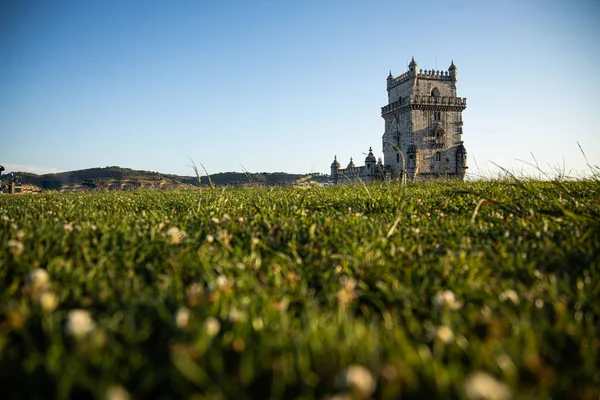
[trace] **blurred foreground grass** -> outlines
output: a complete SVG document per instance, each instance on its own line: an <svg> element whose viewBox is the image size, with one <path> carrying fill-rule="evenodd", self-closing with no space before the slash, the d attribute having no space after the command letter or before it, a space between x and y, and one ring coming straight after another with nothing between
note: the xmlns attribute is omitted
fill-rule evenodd
<svg viewBox="0 0 600 400"><path fill-rule="evenodd" d="M325 398L466 398L470 399L545 398L597 398L600 388L600 183L595 179L570 182L504 181L410 185L357 185L307 188L63 194L0 196L0 380L3 398Z"/></svg>

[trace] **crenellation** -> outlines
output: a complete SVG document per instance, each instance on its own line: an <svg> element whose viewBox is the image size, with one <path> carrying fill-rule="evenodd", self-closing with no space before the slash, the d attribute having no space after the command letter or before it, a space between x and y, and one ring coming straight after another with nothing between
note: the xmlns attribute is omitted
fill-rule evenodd
<svg viewBox="0 0 600 400"><path fill-rule="evenodd" d="M388 89L399 85L406 82L410 79L409 73L407 72L395 78L392 76L388 77L388 81L387 83Z"/></svg>

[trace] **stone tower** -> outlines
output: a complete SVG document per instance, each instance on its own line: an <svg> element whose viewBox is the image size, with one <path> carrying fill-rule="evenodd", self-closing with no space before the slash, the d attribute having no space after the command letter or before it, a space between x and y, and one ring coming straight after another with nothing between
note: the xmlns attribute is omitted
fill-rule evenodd
<svg viewBox="0 0 600 400"><path fill-rule="evenodd" d="M384 169L393 177L400 177L404 172L409 180L424 180L440 177L446 177L463 179L467 168L466 158L467 154L462 139L462 112L466 107L466 98L461 98L456 96L457 69L453 61L447 71L419 70L418 65L413 58L407 72L395 78L390 71L387 80L388 105L382 107L381 112L385 122L385 130L383 137Z"/></svg>

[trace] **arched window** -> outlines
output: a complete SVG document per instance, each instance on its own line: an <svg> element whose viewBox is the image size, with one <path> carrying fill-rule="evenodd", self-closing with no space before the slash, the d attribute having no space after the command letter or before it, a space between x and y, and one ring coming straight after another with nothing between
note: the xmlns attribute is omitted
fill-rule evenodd
<svg viewBox="0 0 600 400"><path fill-rule="evenodd" d="M438 88L436 87L434 87L431 91L431 96L435 97L439 97L440 96L440 92Z"/></svg>
<svg viewBox="0 0 600 400"><path fill-rule="evenodd" d="M436 152L435 155L435 161L441 161L441 154L440 152Z"/></svg>

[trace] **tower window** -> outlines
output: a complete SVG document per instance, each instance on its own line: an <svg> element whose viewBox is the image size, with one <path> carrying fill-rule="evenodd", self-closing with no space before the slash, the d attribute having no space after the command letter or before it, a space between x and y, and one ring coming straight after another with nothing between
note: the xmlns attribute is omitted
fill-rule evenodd
<svg viewBox="0 0 600 400"><path fill-rule="evenodd" d="M434 121L440 121L441 119L441 112L437 111L438 112L434 112Z"/></svg>
<svg viewBox="0 0 600 400"><path fill-rule="evenodd" d="M441 154L440 152L436 152L435 155L435 161L441 161Z"/></svg>
<svg viewBox="0 0 600 400"><path fill-rule="evenodd" d="M440 92L438 88L436 87L434 87L431 91L431 96L435 97L439 97L440 96Z"/></svg>

